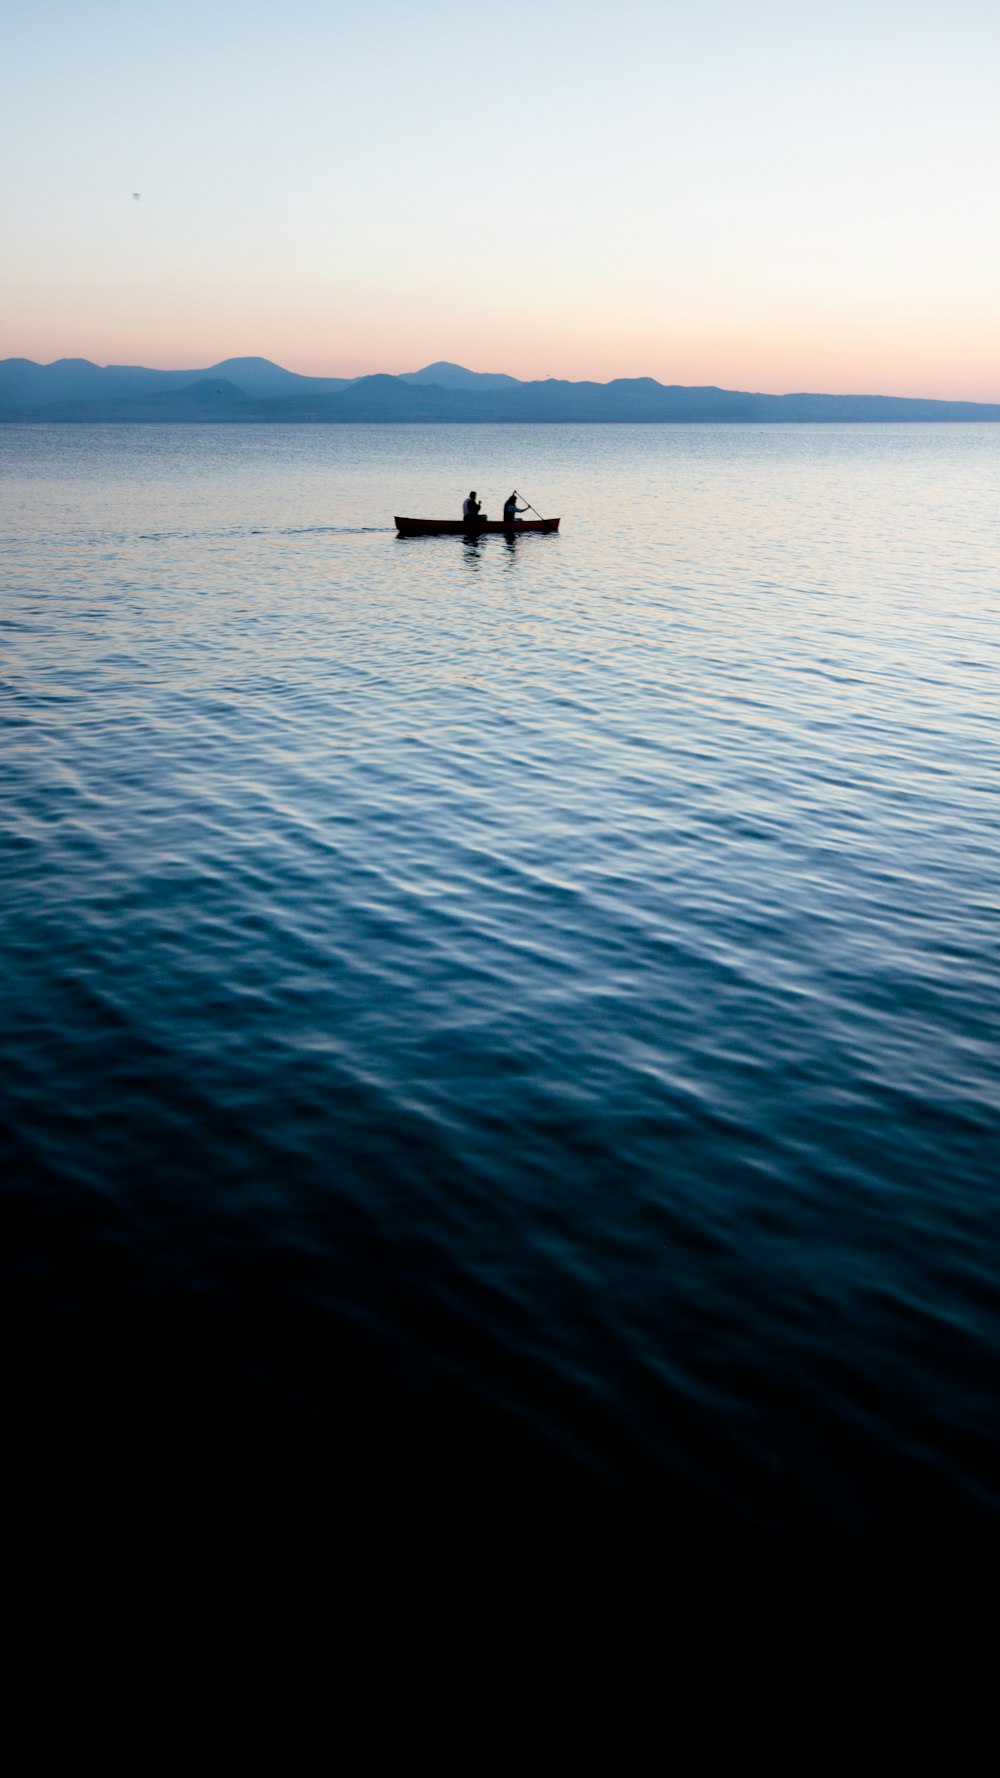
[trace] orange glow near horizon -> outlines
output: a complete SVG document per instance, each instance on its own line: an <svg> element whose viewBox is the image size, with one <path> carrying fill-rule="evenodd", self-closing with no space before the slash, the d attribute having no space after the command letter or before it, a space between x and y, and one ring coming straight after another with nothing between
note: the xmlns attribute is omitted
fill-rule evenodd
<svg viewBox="0 0 1000 1778"><path fill-rule="evenodd" d="M120 264L109 286L102 267L76 278L69 312L63 278L13 271L0 298L0 357L21 356L43 362L65 357L183 369L206 368L229 357L262 356L304 375L342 377L413 371L438 358L531 381L549 376L573 381L652 376L660 382L772 392L875 393L990 402L1000 402L1000 335L989 290L974 295L934 290L897 312L892 289L783 290L780 276L747 270L741 283L652 278L639 294L622 273L577 282L571 307L537 282L507 286L502 299L465 288L443 305L433 264L424 264L405 303L360 277L343 278L335 291L326 264L318 265L314 283L281 275L245 282L239 291L207 274L195 281L172 269Z"/></svg>
<svg viewBox="0 0 1000 1778"><path fill-rule="evenodd" d="M135 307L127 314L77 314L71 327L43 301L35 304L30 325L7 326L0 337L0 357L26 357L41 362L77 357L98 363L141 364L166 369L206 368L229 357L262 356L306 376L352 377L379 372L399 375L443 358L478 371L505 372L524 381L552 377L573 381L650 376L661 382L772 392L872 393L987 402L1000 402L1000 349L992 317L968 316L968 327L949 334L945 351L933 320L905 317L866 326L864 317L816 322L787 315L774 322L723 318L622 329L574 324L477 328L457 318L453 328L423 327L412 317L406 330L361 319L349 327L345 315L333 330L314 315L307 325L285 323L274 313L240 317L229 310L221 321L183 309L154 316Z"/></svg>

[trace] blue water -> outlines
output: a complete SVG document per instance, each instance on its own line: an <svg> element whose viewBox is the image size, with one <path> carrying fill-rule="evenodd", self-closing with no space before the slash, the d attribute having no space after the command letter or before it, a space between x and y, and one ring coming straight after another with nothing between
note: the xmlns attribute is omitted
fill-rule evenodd
<svg viewBox="0 0 1000 1778"><path fill-rule="evenodd" d="M981 1571L1000 1507L1000 955L997 754L1000 737L1000 427L2 428L2 958L2 1283L12 1364L3 1409L32 1474L209 1476L241 1464L279 1489L307 1473L333 1513L424 1524L635 1529L667 1550L843 1558L874 1572ZM558 537L397 540L392 514L452 516L471 484L494 514L514 483L563 526Z"/></svg>

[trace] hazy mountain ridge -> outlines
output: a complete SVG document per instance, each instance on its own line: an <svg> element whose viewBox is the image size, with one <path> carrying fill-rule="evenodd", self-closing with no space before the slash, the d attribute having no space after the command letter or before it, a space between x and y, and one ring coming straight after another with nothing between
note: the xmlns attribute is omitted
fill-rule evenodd
<svg viewBox="0 0 1000 1778"><path fill-rule="evenodd" d="M1000 421L1000 404L870 395L772 394L727 390L714 386L664 385L649 377L619 378L606 383L552 379L525 382L501 373L477 373L443 360L398 377L380 373L351 379L309 377L289 371L264 358L231 358L207 369L162 371L139 366L98 366L84 359L63 359L47 365L15 358L0 361L0 422L92 423L96 422L329 423L467 422L633 423L897 421Z"/></svg>
<svg viewBox="0 0 1000 1778"><path fill-rule="evenodd" d="M461 366L447 361L437 361L416 372L402 373L400 380L411 383L432 384L445 388L464 388L495 389L515 387L520 380L504 373L490 373L472 372Z"/></svg>

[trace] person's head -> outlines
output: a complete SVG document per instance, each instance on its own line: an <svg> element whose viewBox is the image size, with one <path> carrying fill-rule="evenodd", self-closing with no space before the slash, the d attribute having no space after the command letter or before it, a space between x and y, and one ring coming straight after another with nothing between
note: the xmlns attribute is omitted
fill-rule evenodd
<svg viewBox="0 0 1000 1778"><path fill-rule="evenodd" d="M471 490L469 495L470 499L476 499L476 490Z"/></svg>

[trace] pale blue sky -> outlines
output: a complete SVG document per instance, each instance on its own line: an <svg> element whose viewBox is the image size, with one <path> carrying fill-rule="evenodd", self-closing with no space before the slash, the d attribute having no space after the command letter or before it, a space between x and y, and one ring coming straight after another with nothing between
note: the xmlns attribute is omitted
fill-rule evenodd
<svg viewBox="0 0 1000 1778"><path fill-rule="evenodd" d="M652 374L662 379L758 388L863 389L1000 399L1000 237L995 216L1000 174L1000 8L995 4L845 4L830 10L767 0L754 8L713 0L696 7L628 0L614 8L546 2L487 11L451 4L275 5L185 0L145 12L116 0L81 7L39 0L7 9L4 27L2 355L193 365L252 351L315 374L409 369L440 355L522 376Z"/></svg>

